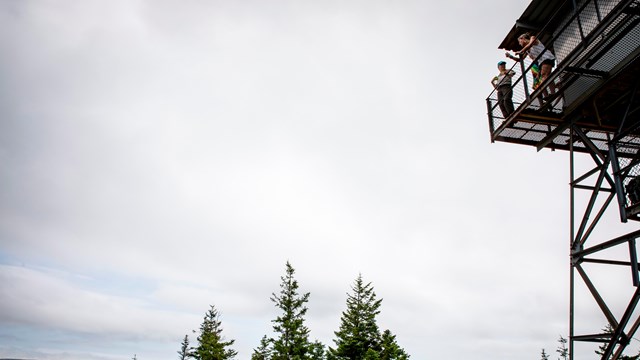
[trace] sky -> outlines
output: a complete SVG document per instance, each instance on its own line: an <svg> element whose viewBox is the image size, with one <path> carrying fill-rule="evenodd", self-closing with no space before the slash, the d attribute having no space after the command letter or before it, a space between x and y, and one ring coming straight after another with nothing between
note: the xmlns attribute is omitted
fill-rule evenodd
<svg viewBox="0 0 640 360"><path fill-rule="evenodd" d="M210 304L221 312L225 338L234 340L239 359L249 359L263 335L272 336L271 322L279 313L269 298L278 288L288 260L295 269L301 292L310 292L306 322L312 337L331 347L352 282L361 274L383 300L378 325L393 332L412 359L471 358L480 360L537 359L542 348L553 354L558 336L568 334L568 154L490 141L485 105L502 51L496 49L529 1L295 0L252 1L86 0L0 0L0 307L0 356L50 360L175 359L183 336L198 328Z"/></svg>

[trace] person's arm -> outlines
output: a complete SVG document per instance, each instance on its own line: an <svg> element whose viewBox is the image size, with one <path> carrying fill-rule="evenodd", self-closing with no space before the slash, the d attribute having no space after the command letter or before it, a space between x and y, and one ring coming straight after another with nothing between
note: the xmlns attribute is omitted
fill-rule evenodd
<svg viewBox="0 0 640 360"><path fill-rule="evenodd" d="M491 81L492 86L496 89L497 89L497 85L496 85L498 78L497 76L494 76Z"/></svg>
<svg viewBox="0 0 640 360"><path fill-rule="evenodd" d="M522 58L518 57L511 55L508 51L507 53L506 51L505 56L508 58L515 61L521 61L521 59Z"/></svg>

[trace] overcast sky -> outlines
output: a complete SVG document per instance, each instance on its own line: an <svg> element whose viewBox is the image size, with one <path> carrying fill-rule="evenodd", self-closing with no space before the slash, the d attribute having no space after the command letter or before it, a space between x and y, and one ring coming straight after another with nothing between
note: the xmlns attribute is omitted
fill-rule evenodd
<svg viewBox="0 0 640 360"><path fill-rule="evenodd" d="M59 1L0 0L0 357L78 360L175 359L183 336L197 328L210 304L221 310L225 337L236 340L238 359L248 359L278 313L268 297L278 289L287 259L294 266L302 292L311 292L307 322L313 338L331 346L351 284L360 272L383 300L378 326L391 330L413 359L471 358L481 360L538 359L541 347L553 354L557 338L568 333L568 154L489 141L485 100L503 52L496 49L529 1L306 0L236 1L101 0Z"/></svg>

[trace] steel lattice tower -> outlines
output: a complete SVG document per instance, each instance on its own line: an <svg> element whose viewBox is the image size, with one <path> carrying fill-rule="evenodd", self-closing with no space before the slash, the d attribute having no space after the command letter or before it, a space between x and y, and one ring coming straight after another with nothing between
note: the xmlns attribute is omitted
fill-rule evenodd
<svg viewBox="0 0 640 360"><path fill-rule="evenodd" d="M486 100L491 140L534 146L538 149L567 150L570 154L570 272L569 355L572 360L576 347L585 342L601 343L602 359L619 359L640 325L640 287L637 240L640 236L640 229L629 232L629 224L636 224L640 217L640 0L533 0L498 47L512 51L520 50L517 37L526 31L534 35L556 56L556 66L550 76L537 89L532 90L531 60L525 59L515 63L512 69L516 72L511 86L515 111L505 115L498 106L497 91L492 92ZM610 331L586 332L582 323L596 315L584 313L583 303L594 304L593 309L608 323ZM615 233L612 237L603 236L598 230L606 210L613 207L619 214L618 229L606 229ZM577 168L575 159L576 153L586 157L591 165L587 170ZM578 204L577 193L587 199ZM624 288L610 284L621 282ZM617 291L612 296L606 292L611 290Z"/></svg>

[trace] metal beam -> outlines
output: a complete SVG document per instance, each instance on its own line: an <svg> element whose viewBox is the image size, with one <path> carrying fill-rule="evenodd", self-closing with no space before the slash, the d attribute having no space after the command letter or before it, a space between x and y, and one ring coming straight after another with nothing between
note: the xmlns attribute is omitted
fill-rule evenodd
<svg viewBox="0 0 640 360"><path fill-rule="evenodd" d="M613 239L591 247L583 250L579 250L575 251L572 255L576 257L583 257L621 244L627 242L631 239L635 239L640 237L640 230L636 230L636 231L629 233Z"/></svg>
<svg viewBox="0 0 640 360"><path fill-rule="evenodd" d="M563 70L569 73L581 75L585 75L600 78L607 78L609 75L609 73L605 71L596 70L585 68L568 66Z"/></svg>
<svg viewBox="0 0 640 360"><path fill-rule="evenodd" d="M616 194L618 201L618 205L621 223L626 223L628 219L626 209L626 202L625 195L623 187L623 182L615 148L615 143L610 145L609 151L612 162L612 166L614 177L614 186Z"/></svg>
<svg viewBox="0 0 640 360"><path fill-rule="evenodd" d="M539 142L536 145L537 152L541 150L554 140L555 138L573 125L573 122L565 122L559 126Z"/></svg>
<svg viewBox="0 0 640 360"><path fill-rule="evenodd" d="M620 355L628 343L629 340L628 335L624 334L624 329L629 321L635 309L637 304L640 299L640 288L637 288L629 303L625 312L620 321L621 322L614 327L614 333L612 338L603 355L603 359L608 359L611 355L616 344L619 344L619 349L615 352ZM618 358L615 357L611 360L615 360Z"/></svg>
<svg viewBox="0 0 640 360"><path fill-rule="evenodd" d="M572 338L576 341L591 342L599 342L599 343L607 341L611 338L612 334L604 333L600 334L595 334L583 335L575 336Z"/></svg>
<svg viewBox="0 0 640 360"><path fill-rule="evenodd" d="M615 195L612 191L607 198L589 227L585 233L581 242L583 245L589 237L593 231L596 225L597 225L604 214L606 210L612 201Z"/></svg>
<svg viewBox="0 0 640 360"><path fill-rule="evenodd" d="M638 82L640 82L640 75L639 75L631 92L631 95L626 109L619 128L617 133L622 133L624 128L624 125L626 121L630 111L632 105L636 95L637 90L639 85Z"/></svg>
<svg viewBox="0 0 640 360"><path fill-rule="evenodd" d="M630 239L629 242L630 259L632 275L632 280L633 286L638 287L640 282L639 278L638 269L637 254L636 247L636 243L635 239Z"/></svg>
<svg viewBox="0 0 640 360"><path fill-rule="evenodd" d="M587 263L592 263L601 264L612 265L627 266L631 266L631 262L626 261L622 261L603 259L587 258L583 258L580 262ZM637 264L638 267L640 264Z"/></svg>
<svg viewBox="0 0 640 360"><path fill-rule="evenodd" d="M578 264L574 266L582 278L585 284L591 293L594 299L607 319L610 324L615 328L619 325L613 314L599 293L582 267Z"/></svg>
<svg viewBox="0 0 640 360"><path fill-rule="evenodd" d="M634 323L630 329L626 336L630 339L634 337L635 334L640 326L640 316ZM621 354L624 349L624 347L619 347L614 355L613 359L619 359Z"/></svg>

